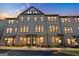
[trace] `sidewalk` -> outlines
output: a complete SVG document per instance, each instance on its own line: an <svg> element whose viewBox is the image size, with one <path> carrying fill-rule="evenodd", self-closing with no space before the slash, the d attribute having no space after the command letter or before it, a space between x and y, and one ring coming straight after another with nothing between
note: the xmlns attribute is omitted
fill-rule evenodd
<svg viewBox="0 0 79 59"><path fill-rule="evenodd" d="M50 51L55 50L59 51L63 48L46 48L34 47L0 47L1 50L31 50L36 51L38 50L43 51L47 51L45 50Z"/></svg>

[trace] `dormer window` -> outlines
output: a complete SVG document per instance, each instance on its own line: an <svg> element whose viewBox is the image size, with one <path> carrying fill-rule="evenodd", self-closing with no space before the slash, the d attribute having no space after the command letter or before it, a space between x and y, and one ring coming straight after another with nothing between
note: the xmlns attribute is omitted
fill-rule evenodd
<svg viewBox="0 0 79 59"><path fill-rule="evenodd" d="M29 10L27 13L29 14Z"/></svg>
<svg viewBox="0 0 79 59"><path fill-rule="evenodd" d="M33 12L29 11L30 14Z"/></svg>

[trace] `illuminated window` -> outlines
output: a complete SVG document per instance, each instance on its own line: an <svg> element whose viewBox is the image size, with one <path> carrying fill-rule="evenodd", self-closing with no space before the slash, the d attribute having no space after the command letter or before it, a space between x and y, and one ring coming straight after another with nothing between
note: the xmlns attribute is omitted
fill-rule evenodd
<svg viewBox="0 0 79 59"><path fill-rule="evenodd" d="M44 20L42 16L41 19L42 22Z"/></svg>
<svg viewBox="0 0 79 59"><path fill-rule="evenodd" d="M13 29L11 28L7 28L6 33L12 33L13 31Z"/></svg>
<svg viewBox="0 0 79 59"><path fill-rule="evenodd" d="M49 31L52 32L58 32L58 27L55 25L50 25L49 27Z"/></svg>
<svg viewBox="0 0 79 59"><path fill-rule="evenodd" d="M75 38L68 38L67 40L67 44L72 45L78 45L78 43Z"/></svg>
<svg viewBox="0 0 79 59"><path fill-rule="evenodd" d="M53 16L49 17L48 16L48 21L56 21L57 19L57 17Z"/></svg>
<svg viewBox="0 0 79 59"><path fill-rule="evenodd" d="M9 25L10 24L13 24L14 22L14 20L8 20Z"/></svg>
<svg viewBox="0 0 79 59"><path fill-rule="evenodd" d="M61 41L60 37L54 36L52 37L51 38L51 42L55 44L60 44L61 42Z"/></svg>
<svg viewBox="0 0 79 59"><path fill-rule="evenodd" d="M28 26L21 26L20 28L20 32L28 32Z"/></svg>
<svg viewBox="0 0 79 59"><path fill-rule="evenodd" d="M64 27L64 32L67 33L73 33L73 31L72 27Z"/></svg>
<svg viewBox="0 0 79 59"><path fill-rule="evenodd" d="M39 44L44 42L44 37L42 35L41 37L37 37L37 44L41 45Z"/></svg>
<svg viewBox="0 0 79 59"><path fill-rule="evenodd" d="M30 21L30 17L27 17L27 21Z"/></svg>
<svg viewBox="0 0 79 59"><path fill-rule="evenodd" d="M29 11L30 14L33 12Z"/></svg>
<svg viewBox="0 0 79 59"><path fill-rule="evenodd" d="M42 26L36 26L35 29L36 32L43 32L44 31L44 27Z"/></svg>
<svg viewBox="0 0 79 59"><path fill-rule="evenodd" d="M15 34L17 32L17 28L15 28Z"/></svg>
<svg viewBox="0 0 79 59"><path fill-rule="evenodd" d="M31 12L28 11L27 13L29 14Z"/></svg>
<svg viewBox="0 0 79 59"><path fill-rule="evenodd" d="M61 21L64 22L71 22L70 19L71 18L61 18Z"/></svg>
<svg viewBox="0 0 79 59"><path fill-rule="evenodd" d="M79 22L79 18L75 18L75 22Z"/></svg>
<svg viewBox="0 0 79 59"><path fill-rule="evenodd" d="M9 38L4 38L5 42L6 40L7 45L13 45L14 41L14 38L12 37L7 37Z"/></svg>
<svg viewBox="0 0 79 59"><path fill-rule="evenodd" d="M34 21L37 21L37 17L34 17Z"/></svg>
<svg viewBox="0 0 79 59"><path fill-rule="evenodd" d="M67 39L67 43L70 44L71 44L71 40L69 39Z"/></svg>
<svg viewBox="0 0 79 59"><path fill-rule="evenodd" d="M44 37L40 37L40 43L43 43L44 41Z"/></svg>
<svg viewBox="0 0 79 59"><path fill-rule="evenodd" d="M23 21L23 17L21 17L21 21Z"/></svg>
<svg viewBox="0 0 79 59"><path fill-rule="evenodd" d="M26 45L27 38L25 37L20 37L20 44L22 45Z"/></svg>

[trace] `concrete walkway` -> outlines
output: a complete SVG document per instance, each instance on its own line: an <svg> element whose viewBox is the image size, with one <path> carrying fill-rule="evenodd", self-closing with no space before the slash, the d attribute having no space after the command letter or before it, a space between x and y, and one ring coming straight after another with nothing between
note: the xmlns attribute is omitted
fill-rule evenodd
<svg viewBox="0 0 79 59"><path fill-rule="evenodd" d="M34 47L0 47L1 50L31 50L35 51L39 50L41 51L45 51L48 50L46 51L51 50L55 50L59 51L63 48L46 48Z"/></svg>

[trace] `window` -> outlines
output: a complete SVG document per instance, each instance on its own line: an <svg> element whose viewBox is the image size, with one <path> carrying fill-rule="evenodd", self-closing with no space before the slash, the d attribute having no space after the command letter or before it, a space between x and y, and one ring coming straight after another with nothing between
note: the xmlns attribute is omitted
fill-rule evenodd
<svg viewBox="0 0 79 59"><path fill-rule="evenodd" d="M27 13L29 14L29 10Z"/></svg>
<svg viewBox="0 0 79 59"><path fill-rule="evenodd" d="M52 37L51 38L51 42L55 44L60 44L61 42L61 41L60 37L54 36Z"/></svg>
<svg viewBox="0 0 79 59"><path fill-rule="evenodd" d="M42 35L41 37L37 37L37 44L41 45L39 44L44 42L44 37Z"/></svg>
<svg viewBox="0 0 79 59"><path fill-rule="evenodd" d="M28 32L28 26L21 26L20 28L20 32Z"/></svg>
<svg viewBox="0 0 79 59"><path fill-rule="evenodd" d="M27 38L25 37L20 37L20 44L22 45L26 45Z"/></svg>
<svg viewBox="0 0 79 59"><path fill-rule="evenodd" d="M43 32L44 30L43 26L36 26L35 29L36 32Z"/></svg>
<svg viewBox="0 0 79 59"><path fill-rule="evenodd" d="M12 37L7 37L9 38L4 38L5 42L6 40L7 45L13 45L14 41L14 38Z"/></svg>
<svg viewBox="0 0 79 59"><path fill-rule="evenodd" d="M17 32L17 28L15 28L15 34Z"/></svg>
<svg viewBox="0 0 79 59"><path fill-rule="evenodd" d="M58 27L55 25L50 25L49 27L49 31L52 32L58 32Z"/></svg>
<svg viewBox="0 0 79 59"><path fill-rule="evenodd" d="M75 22L79 23L77 22L79 22L79 18L75 18Z"/></svg>
<svg viewBox="0 0 79 59"><path fill-rule="evenodd" d="M34 21L37 21L37 17L34 17Z"/></svg>
<svg viewBox="0 0 79 59"><path fill-rule="evenodd" d="M25 18L21 17L21 21L23 21L23 19Z"/></svg>
<svg viewBox="0 0 79 59"><path fill-rule="evenodd" d="M61 18L61 20L63 23L66 22L71 22L70 19L71 18Z"/></svg>
<svg viewBox="0 0 79 59"><path fill-rule="evenodd" d="M10 24L13 24L14 22L14 20L8 20L9 25Z"/></svg>
<svg viewBox="0 0 79 59"><path fill-rule="evenodd" d="M44 20L42 16L41 19L42 22Z"/></svg>
<svg viewBox="0 0 79 59"><path fill-rule="evenodd" d="M75 38L68 38L67 40L67 44L70 45L78 45L78 43Z"/></svg>
<svg viewBox="0 0 79 59"><path fill-rule="evenodd" d="M7 33L12 33L13 29L11 28L7 28L6 34Z"/></svg>
<svg viewBox="0 0 79 59"><path fill-rule="evenodd" d="M31 20L30 19L30 17L27 17L27 21Z"/></svg>
<svg viewBox="0 0 79 59"><path fill-rule="evenodd" d="M64 27L64 32L67 33L73 33L73 31L72 27Z"/></svg>
<svg viewBox="0 0 79 59"><path fill-rule="evenodd" d="M56 21L57 19L57 17L56 16L52 16L50 17L49 15L48 20L49 21Z"/></svg>

